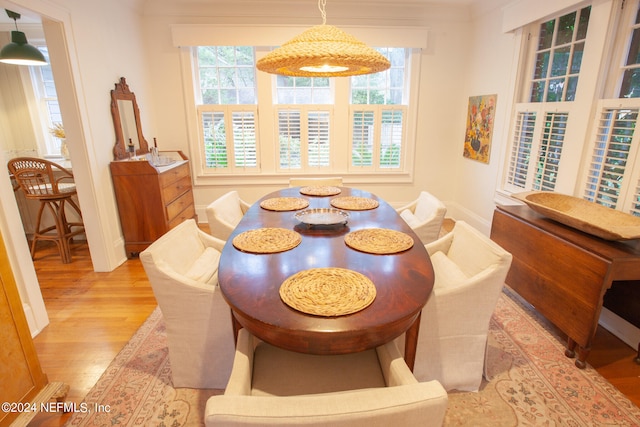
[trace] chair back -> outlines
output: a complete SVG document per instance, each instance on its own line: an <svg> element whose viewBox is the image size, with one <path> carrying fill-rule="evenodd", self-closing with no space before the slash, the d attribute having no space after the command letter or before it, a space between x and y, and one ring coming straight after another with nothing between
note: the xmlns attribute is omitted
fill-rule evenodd
<svg viewBox="0 0 640 427"><path fill-rule="evenodd" d="M289 187L308 186L343 186L342 177L323 177L321 178L290 178L289 183Z"/></svg>
<svg viewBox="0 0 640 427"><path fill-rule="evenodd" d="M215 237L226 241L232 232L241 220L245 212L241 200L237 191L230 191L214 201L206 207L206 212L210 228L210 233Z"/></svg>
<svg viewBox="0 0 640 427"><path fill-rule="evenodd" d="M76 193L76 189L72 173L56 163L43 159L28 157L20 157L12 159L8 162L8 169L20 187L24 192L26 198L35 199L47 199L66 198Z"/></svg>

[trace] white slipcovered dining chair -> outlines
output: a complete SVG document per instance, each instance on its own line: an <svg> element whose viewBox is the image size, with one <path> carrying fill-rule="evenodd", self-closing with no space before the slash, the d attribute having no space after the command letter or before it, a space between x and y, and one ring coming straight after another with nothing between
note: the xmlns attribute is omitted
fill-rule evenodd
<svg viewBox="0 0 640 427"><path fill-rule="evenodd" d="M423 244L427 244L434 241L439 238L441 227L447 210L445 205L437 198L426 191L422 191L417 199L406 205L395 209L420 238Z"/></svg>
<svg viewBox="0 0 640 427"><path fill-rule="evenodd" d="M227 240L246 212L250 208L250 204L242 200L239 196L238 192L234 190L227 193L212 202L207 206L206 211L211 235L225 241Z"/></svg>
<svg viewBox="0 0 640 427"><path fill-rule="evenodd" d="M431 258L435 275L435 280L433 292L422 311L415 363L413 372L418 380L436 379L448 390L477 391L481 384L485 362L485 353L490 320L502 291L505 279L511 265L512 255L480 232L463 221L457 221L452 231L436 241L425 246ZM395 341L404 350L404 334Z"/></svg>
<svg viewBox="0 0 640 427"><path fill-rule="evenodd" d="M369 351L335 356L322 356L302 354L281 349L259 341L244 329L240 329L232 374L224 395L209 397L205 412L205 426L364 426L441 426L445 415L448 401L447 393L437 381L417 382L393 342Z"/></svg>
<svg viewBox="0 0 640 427"><path fill-rule="evenodd" d="M192 218L175 227L159 238L140 254L140 260L148 277L165 322L173 386L192 388L224 388L230 375L234 356L234 341L230 308L222 296L217 279L218 261L225 242L215 238L200 230Z"/></svg>
<svg viewBox="0 0 640 427"><path fill-rule="evenodd" d="M343 185L342 177L324 177L320 178L289 178L289 187L295 187L302 186L300 187L309 186L337 186L339 187Z"/></svg>

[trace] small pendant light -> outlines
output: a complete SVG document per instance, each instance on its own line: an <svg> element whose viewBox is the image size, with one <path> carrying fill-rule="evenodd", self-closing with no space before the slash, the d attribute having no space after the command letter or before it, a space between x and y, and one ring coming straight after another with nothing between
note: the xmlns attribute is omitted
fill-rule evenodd
<svg viewBox="0 0 640 427"><path fill-rule="evenodd" d="M16 27L16 31L11 31L11 42L3 47L0 51L0 62L17 65L47 65L44 55L35 47L29 44L28 44L26 36L24 32L18 31L17 23L17 19L20 19L21 15L15 12L5 9L9 17L13 19Z"/></svg>

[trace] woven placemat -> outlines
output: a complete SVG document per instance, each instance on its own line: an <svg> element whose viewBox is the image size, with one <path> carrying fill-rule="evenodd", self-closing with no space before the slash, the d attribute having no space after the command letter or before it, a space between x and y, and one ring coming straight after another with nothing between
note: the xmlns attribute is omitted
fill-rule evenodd
<svg viewBox="0 0 640 427"><path fill-rule="evenodd" d="M300 192L301 194L313 196L329 196L336 195L341 193L341 189L339 187L331 186L308 186L300 188Z"/></svg>
<svg viewBox="0 0 640 427"><path fill-rule="evenodd" d="M352 248L363 252L375 254L392 254L404 251L409 249L413 246L414 242L413 238L405 233L390 229L376 228L369 228L355 231L346 235L344 240L347 245Z"/></svg>
<svg viewBox="0 0 640 427"><path fill-rule="evenodd" d="M306 314L331 317L350 314L362 310L371 304L376 296L376 288L372 281L362 274L352 270L340 268L313 268L296 273L285 280L282 284L279 291L282 300L291 307Z"/></svg>
<svg viewBox="0 0 640 427"><path fill-rule="evenodd" d="M291 211L296 210L303 209L309 206L309 202L307 199L295 197L278 197L276 198L270 198L262 201L260 205L263 209L275 211Z"/></svg>
<svg viewBox="0 0 640 427"><path fill-rule="evenodd" d="M353 210L367 210L376 208L379 206L379 202L377 200L363 197L347 196L342 197L338 197L331 200L330 203L333 207L340 209Z"/></svg>
<svg viewBox="0 0 640 427"><path fill-rule="evenodd" d="M280 228L259 228L261 229L250 230L242 233L235 237L232 241L233 246L240 250L245 252L265 254L283 252L294 248L299 245L302 239L300 234L291 230Z"/></svg>

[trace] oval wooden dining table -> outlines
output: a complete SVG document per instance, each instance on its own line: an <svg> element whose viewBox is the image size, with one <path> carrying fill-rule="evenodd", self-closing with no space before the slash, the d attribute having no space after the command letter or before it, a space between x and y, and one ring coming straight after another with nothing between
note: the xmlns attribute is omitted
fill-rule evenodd
<svg viewBox="0 0 640 427"><path fill-rule="evenodd" d="M323 355L352 353L370 349L391 341L406 331L405 348L405 360L412 369L414 363L421 311L431 293L434 281L434 274L429 256L419 238L388 203L369 192L343 187L340 194L326 197L301 195L299 186L268 194L251 206L227 241L220 258L218 274L220 288L232 311L235 333L243 327L262 340L278 347L298 352ZM304 270L324 267L344 268L358 272L369 278L375 285L376 297L368 307L352 314L329 317L305 314L290 307L280 298L279 289L287 277ZM273 211L262 208L259 203L265 199L285 197L301 197L310 201L307 209L320 208L331 208L331 198L353 196L374 199L380 203L377 208L366 210L345 210L349 215L347 225L313 227L303 224L295 218L296 211ZM400 231L412 237L415 242L410 249L398 253L381 255L362 252L346 245L344 238L348 233L365 228L385 228ZM293 249L278 253L262 254L244 252L233 246L233 239L242 232L267 227L284 228L298 232L302 237L301 243Z"/></svg>

